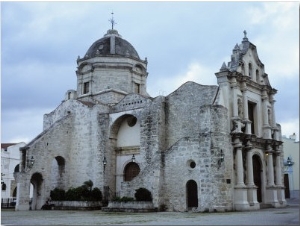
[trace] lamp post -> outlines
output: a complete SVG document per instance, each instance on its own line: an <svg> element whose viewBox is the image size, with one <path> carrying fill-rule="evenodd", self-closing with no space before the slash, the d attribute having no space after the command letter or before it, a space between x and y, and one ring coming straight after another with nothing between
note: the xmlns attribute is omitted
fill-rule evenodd
<svg viewBox="0 0 300 226"><path fill-rule="evenodd" d="M28 167L31 168L32 168L32 167L34 164L35 160L33 156L32 155L30 159L28 159Z"/></svg>
<svg viewBox="0 0 300 226"><path fill-rule="evenodd" d="M103 164L104 170L105 172L105 168L107 164L107 162L106 157L104 155Z"/></svg>
<svg viewBox="0 0 300 226"><path fill-rule="evenodd" d="M289 180L290 194L290 198L292 198L292 192L290 192L294 190L293 187L293 167L292 167L294 164L294 162L293 162L291 157L288 157L286 161L285 160L284 164L287 168L286 172L288 173Z"/></svg>
<svg viewBox="0 0 300 226"><path fill-rule="evenodd" d="M135 155L133 153L132 158L132 162L135 162Z"/></svg>

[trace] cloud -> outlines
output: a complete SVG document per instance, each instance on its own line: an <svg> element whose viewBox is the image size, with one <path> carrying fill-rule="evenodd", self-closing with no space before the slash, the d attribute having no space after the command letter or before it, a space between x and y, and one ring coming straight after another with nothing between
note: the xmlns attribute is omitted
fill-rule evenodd
<svg viewBox="0 0 300 226"><path fill-rule="evenodd" d="M163 95L167 95L174 91L187 81L191 81L204 85L217 85L217 81L214 73L215 69L208 68L202 65L198 62L191 62L184 71L173 76L164 77L160 77L151 83L148 85L150 85L148 89L151 96Z"/></svg>
<svg viewBox="0 0 300 226"><path fill-rule="evenodd" d="M299 76L299 23L295 22L299 14L299 7L298 3L292 2L274 2L272 3L268 2L258 6L257 5L250 7L247 13L251 24L255 26L259 26L263 27L261 34L252 40L250 39L258 48L260 58L265 64L266 73L273 76L271 82L275 83L281 82L283 78L294 78Z"/></svg>
<svg viewBox="0 0 300 226"><path fill-rule="evenodd" d="M281 125L282 135L286 135L284 136L288 137L294 133L296 134L296 141L299 141L299 118L295 118L291 119L282 123L280 123Z"/></svg>
<svg viewBox="0 0 300 226"><path fill-rule="evenodd" d="M167 95L187 81L193 81L205 85L213 85L217 83L215 75L225 60L226 64L230 59L231 51L236 43L241 41L243 36L242 31L247 29L249 40L257 46L260 59L265 65L272 87L279 89L275 97L277 101L275 105L277 121L284 126L291 119L297 118L299 111L299 33L298 16L299 4L294 2L268 2L264 3L250 2L141 2L3 2L1 11L2 39L1 59L2 67L2 131L2 137L8 138L7 133L16 138L27 138L27 126L41 128L43 115L56 107L64 97L65 92L69 89L76 89L76 59L78 55L82 57L93 42L102 37L110 27L111 10L115 11L116 27L122 36L134 46L142 59L148 58L148 77L147 88L150 96ZM40 131L35 129L36 133L28 137L36 136ZM13 117L7 116L14 111ZM155 16L151 12L155 10ZM36 123L40 125L31 126ZM18 126L15 121L19 122Z"/></svg>
<svg viewBox="0 0 300 226"><path fill-rule="evenodd" d="M70 65L41 63L31 61L29 62L16 64L14 67L9 67L5 66L3 69L2 82L2 109L7 110L12 108L16 109L33 107L34 108L46 107L58 105L64 98L65 92L69 89L73 89L76 83L76 79L74 69ZM73 74L73 76L69 76Z"/></svg>
<svg viewBox="0 0 300 226"><path fill-rule="evenodd" d="M54 109L38 108L30 108L32 109L11 110L2 112L1 119L2 122L1 137L2 142L25 142L27 143L36 137L36 136L43 131L43 115L48 112L50 112Z"/></svg>
<svg viewBox="0 0 300 226"><path fill-rule="evenodd" d="M251 5L253 6L248 8L247 13L249 18L249 22L253 24L260 25L263 23L270 23L270 21L273 26L284 25L289 26L293 20L291 20L292 16L288 14L295 10L295 5L298 5L298 3L292 2L266 2L258 5ZM296 11L298 11L297 8Z"/></svg>

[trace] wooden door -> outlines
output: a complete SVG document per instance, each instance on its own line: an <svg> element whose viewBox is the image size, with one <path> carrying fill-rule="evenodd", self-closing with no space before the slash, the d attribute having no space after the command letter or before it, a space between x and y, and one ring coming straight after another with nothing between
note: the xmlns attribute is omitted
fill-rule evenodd
<svg viewBox="0 0 300 226"><path fill-rule="evenodd" d="M189 180L191 181L188 181L186 185L187 195L187 204L188 208L194 207L198 207L198 192L197 183L193 180Z"/></svg>
<svg viewBox="0 0 300 226"><path fill-rule="evenodd" d="M257 200L258 202L262 202L262 198L261 177L262 170L260 158L258 155L253 155L253 159L252 157L253 163L253 171L254 183L257 187Z"/></svg>

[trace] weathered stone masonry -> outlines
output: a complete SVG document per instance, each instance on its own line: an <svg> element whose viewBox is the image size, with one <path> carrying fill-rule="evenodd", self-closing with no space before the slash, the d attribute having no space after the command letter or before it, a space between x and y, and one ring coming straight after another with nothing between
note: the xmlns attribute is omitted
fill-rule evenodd
<svg viewBox="0 0 300 226"><path fill-rule="evenodd" d="M235 45L229 63L224 63L216 75L218 86L202 85L189 81L167 96L150 97L146 90L147 78L147 59L141 60L133 46L121 37L116 30L109 30L106 35L92 44L85 56L77 59L77 90L68 90L62 103L53 111L44 115L44 123L43 132L27 145L20 149L21 157L20 172L15 174L18 188L17 210L40 209L50 195L50 191L56 187L67 190L72 187L80 186L84 181L92 180L95 186L101 189L105 201L110 201L116 196L125 196L134 197L135 190L142 187L152 192L154 208L170 211L193 211L200 212L256 210L268 206L281 207L286 205L283 183L283 158L280 126L276 121L274 109L274 96L277 91L271 86L263 65L258 57L256 46L251 43L245 35L240 45ZM33 187L32 203L30 204L30 186Z"/></svg>

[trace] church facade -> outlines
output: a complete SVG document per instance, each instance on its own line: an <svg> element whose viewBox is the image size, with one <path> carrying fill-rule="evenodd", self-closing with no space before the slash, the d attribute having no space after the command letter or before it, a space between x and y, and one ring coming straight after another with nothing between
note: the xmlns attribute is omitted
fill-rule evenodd
<svg viewBox="0 0 300 226"><path fill-rule="evenodd" d="M84 181L92 180L95 186L100 188L106 201L116 197L134 197L135 190L141 187L148 189L152 193L154 207L166 206L167 211L186 211L191 210L200 212L256 210L267 206L274 207L281 207L286 205L283 182L283 157L280 125L276 123L274 108L276 89L272 88L262 62L258 56L256 46L249 41L245 33L241 44L234 47L229 64L223 63L221 69L215 74L218 85L201 85L194 82L187 82L167 96L151 97L147 92L147 59L142 60L132 45L115 30L111 29L100 39L94 42L83 57L77 58L77 89L67 91L61 104L54 111L44 115L43 132L20 150L21 156L20 172L15 173L18 187L18 196L16 210L29 210L30 184L34 185L31 209L40 209L50 195L50 191L57 187L65 190L82 185Z"/></svg>

